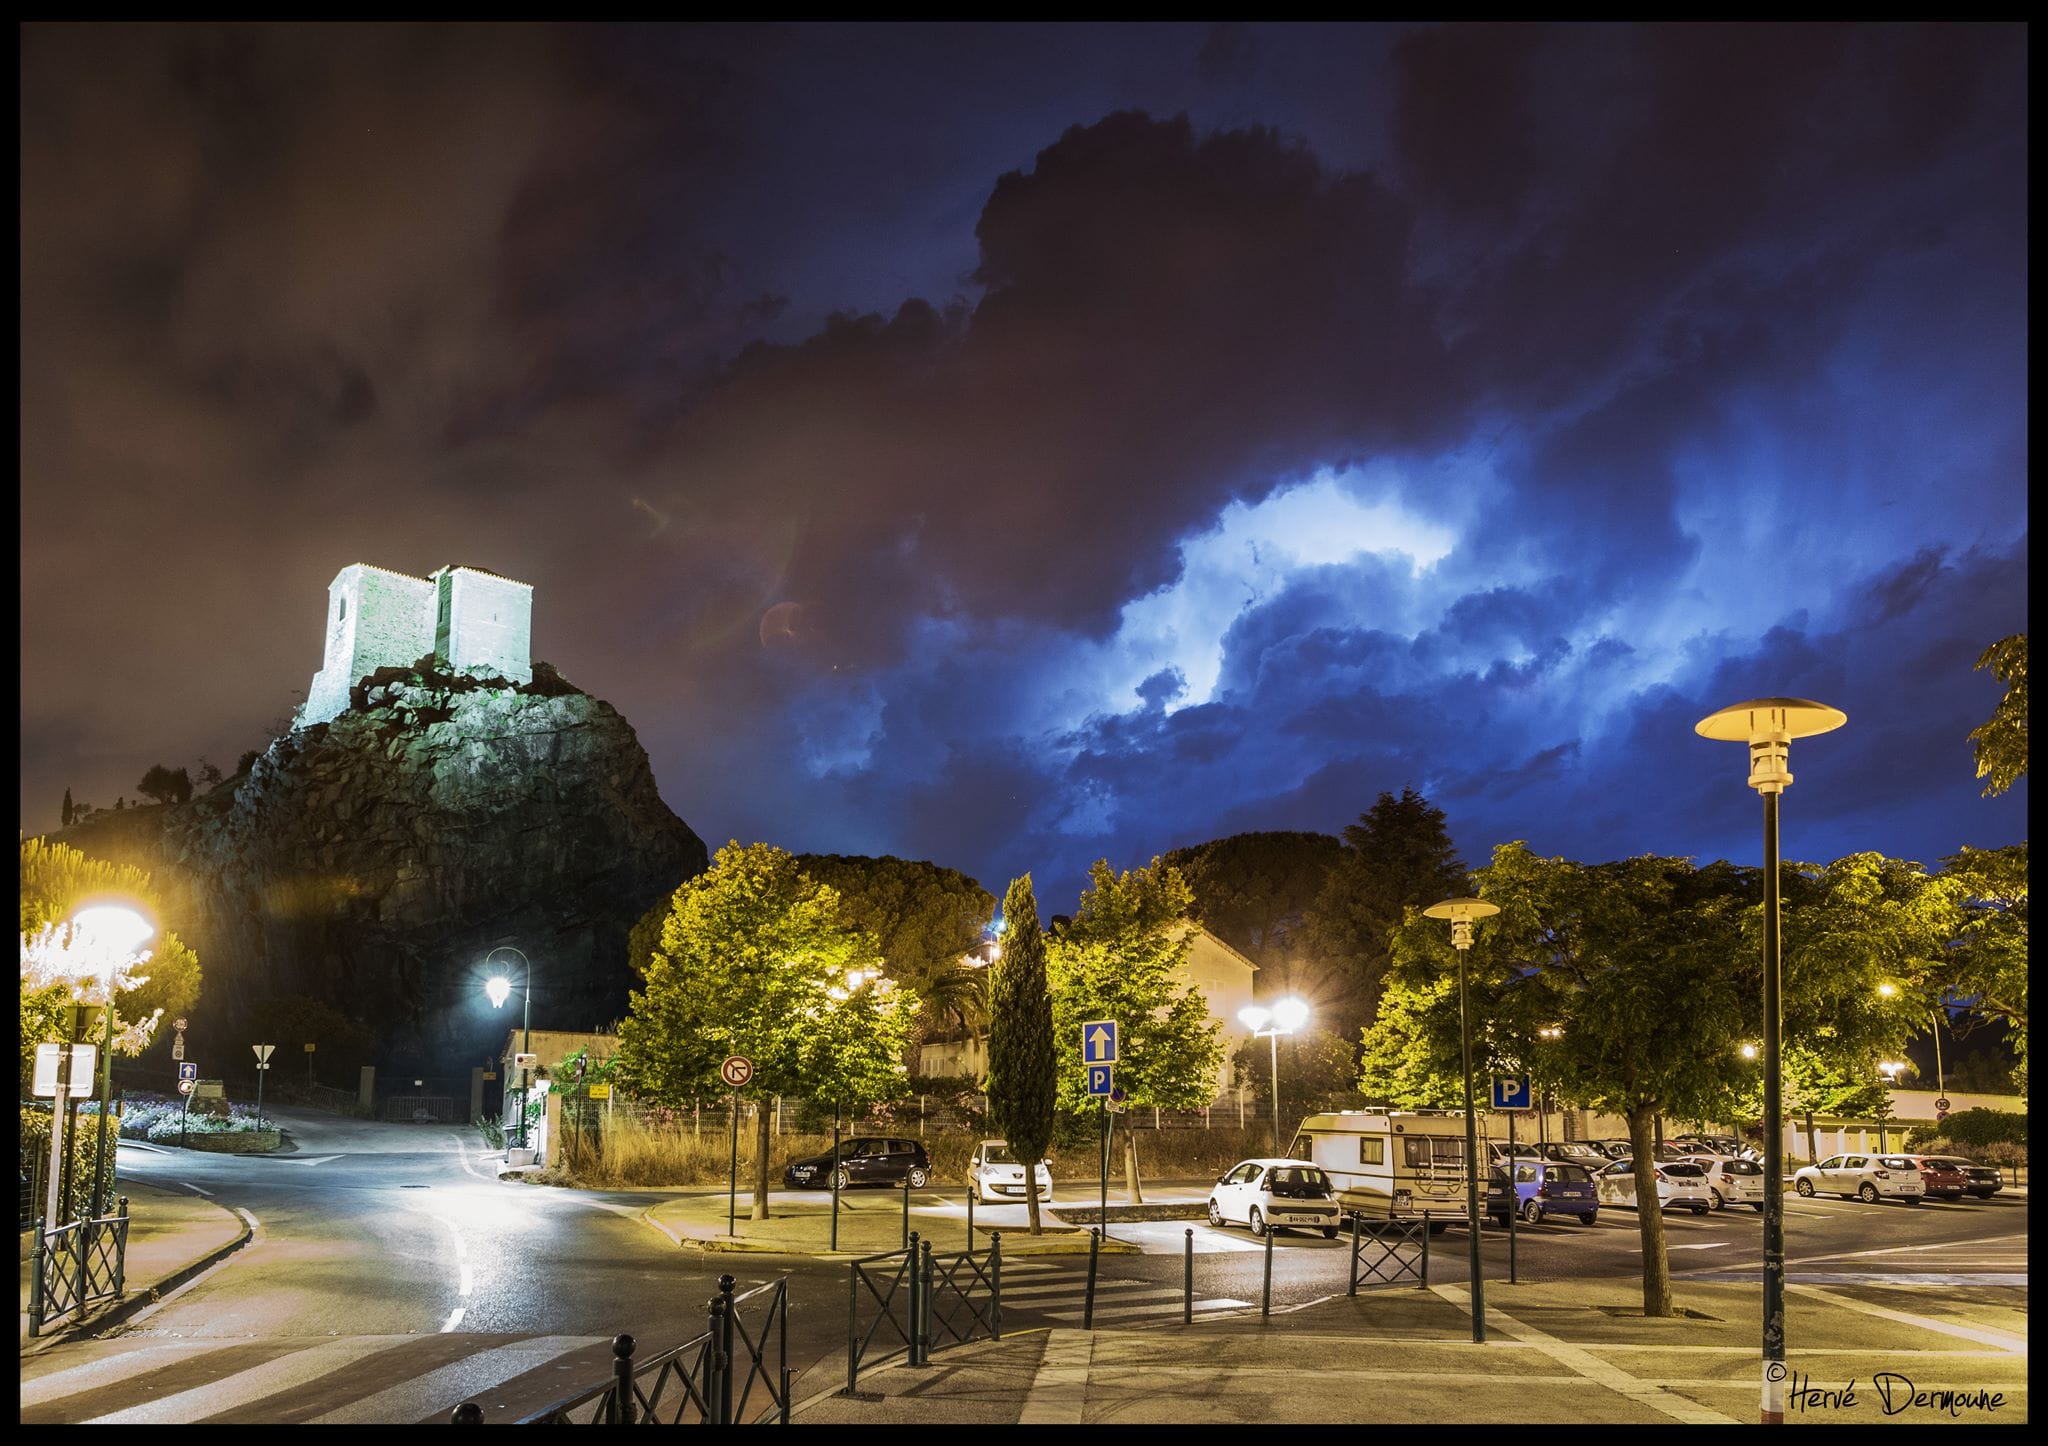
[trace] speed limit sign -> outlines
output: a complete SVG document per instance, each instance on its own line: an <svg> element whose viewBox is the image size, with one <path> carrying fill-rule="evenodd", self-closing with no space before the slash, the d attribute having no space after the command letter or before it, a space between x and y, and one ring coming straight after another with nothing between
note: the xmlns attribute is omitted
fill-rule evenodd
<svg viewBox="0 0 2048 1446"><path fill-rule="evenodd" d="M754 1068L750 1060L742 1056L735 1055L726 1058L721 1065L719 1072L722 1080L733 1089L743 1088L753 1078Z"/></svg>

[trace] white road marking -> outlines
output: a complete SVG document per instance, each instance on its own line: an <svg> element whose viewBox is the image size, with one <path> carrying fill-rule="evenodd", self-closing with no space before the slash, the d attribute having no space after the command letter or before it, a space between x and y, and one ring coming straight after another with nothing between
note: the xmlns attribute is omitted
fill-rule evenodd
<svg viewBox="0 0 2048 1446"><path fill-rule="evenodd" d="M364 1357L387 1349L407 1337L359 1337L324 1343L254 1367L214 1382L93 1419L85 1424L186 1424L332 1373Z"/></svg>
<svg viewBox="0 0 2048 1446"><path fill-rule="evenodd" d="M474 1287L474 1276L472 1268L466 1263L459 1267L460 1275L459 1294L464 1297L471 1295Z"/></svg>
<svg viewBox="0 0 2048 1446"><path fill-rule="evenodd" d="M172 1344L148 1346L106 1359L56 1371L23 1382L20 1391L20 1406L27 1407L85 1391L103 1388L137 1375L145 1375L173 1362L179 1357L219 1349L218 1342L189 1341Z"/></svg>
<svg viewBox="0 0 2048 1446"><path fill-rule="evenodd" d="M1056 1328L1048 1332L1043 1353L1017 1424L1076 1425L1082 1423L1085 1394L1094 1352L1094 1333Z"/></svg>
<svg viewBox="0 0 2048 1446"><path fill-rule="evenodd" d="M1723 1248L1732 1242L1721 1241L1709 1243L1676 1245L1668 1246L1667 1249L1672 1251L1685 1250L1709 1250L1719 1248Z"/></svg>
<svg viewBox="0 0 2048 1446"><path fill-rule="evenodd" d="M459 1325L466 1312L466 1307L457 1307L451 1313L440 1329L442 1333L450 1333Z"/></svg>
<svg viewBox="0 0 2048 1446"><path fill-rule="evenodd" d="M500 1346L398 1384L312 1419L305 1424L380 1424L418 1420L439 1413L444 1420L450 1401L460 1401L490 1390L505 1381L547 1364L557 1357L607 1338L601 1337L560 1335L540 1337Z"/></svg>
<svg viewBox="0 0 2048 1446"><path fill-rule="evenodd" d="M211 1198L213 1193L187 1181L184 1182L177 1182L198 1194Z"/></svg>
<svg viewBox="0 0 2048 1446"><path fill-rule="evenodd" d="M303 1159L291 1158L281 1159L278 1163L300 1166L315 1166L340 1158L340 1155L328 1155Z"/></svg>

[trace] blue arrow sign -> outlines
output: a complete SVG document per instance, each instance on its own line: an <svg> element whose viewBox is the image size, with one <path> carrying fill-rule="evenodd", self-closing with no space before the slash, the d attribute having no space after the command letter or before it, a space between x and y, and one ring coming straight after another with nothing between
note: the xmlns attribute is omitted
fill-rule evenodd
<svg viewBox="0 0 2048 1446"><path fill-rule="evenodd" d="M198 1073L196 1062L185 1062L178 1065L178 1077L182 1080L196 1080Z"/></svg>
<svg viewBox="0 0 2048 1446"><path fill-rule="evenodd" d="M1092 1096L1110 1096L1113 1092L1112 1069L1109 1065L1090 1065L1086 1071L1086 1093Z"/></svg>
<svg viewBox="0 0 2048 1446"><path fill-rule="evenodd" d="M1112 1064L1118 1061L1117 1023L1111 1019L1085 1022L1082 1026L1083 1062L1087 1065Z"/></svg>
<svg viewBox="0 0 2048 1446"><path fill-rule="evenodd" d="M1534 1108L1531 1081L1528 1075L1496 1077L1492 1080L1492 1108L1497 1111L1529 1111Z"/></svg>

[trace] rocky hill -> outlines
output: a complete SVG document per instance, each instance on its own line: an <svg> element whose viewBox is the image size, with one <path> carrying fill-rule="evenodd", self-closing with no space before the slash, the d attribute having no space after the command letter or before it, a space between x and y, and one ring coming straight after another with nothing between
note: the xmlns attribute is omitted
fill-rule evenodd
<svg viewBox="0 0 2048 1446"><path fill-rule="evenodd" d="M335 1005L370 1027L382 1066L463 1078L519 1021L518 1000L495 1012L484 998L482 958L498 945L515 945L532 961L534 1027L592 1029L623 1015L627 1002L626 935L637 918L708 862L703 841L661 801L645 754L625 718L538 663L532 683L437 673L426 660L410 669L386 669L357 684L347 712L275 740L246 773L187 803L99 813L53 836L90 854L150 868L204 966L205 992L193 1023L196 1045L215 1032L239 1060L245 1028L266 996L306 996Z"/></svg>

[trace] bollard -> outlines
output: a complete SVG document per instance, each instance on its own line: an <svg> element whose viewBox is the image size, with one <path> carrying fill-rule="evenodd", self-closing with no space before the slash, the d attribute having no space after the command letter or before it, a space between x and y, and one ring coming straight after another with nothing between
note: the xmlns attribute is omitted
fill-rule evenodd
<svg viewBox="0 0 2048 1446"><path fill-rule="evenodd" d="M909 1248L909 1243L912 1238L909 1228L909 1218L910 1190L907 1172L903 1180L902 1205L902 1248Z"/></svg>
<svg viewBox="0 0 2048 1446"><path fill-rule="evenodd" d="M1421 1268L1421 1277L1418 1283L1418 1289L1427 1289L1429 1255L1431 1231L1429 1213L1425 1210L1423 1217Z"/></svg>
<svg viewBox="0 0 2048 1446"><path fill-rule="evenodd" d="M729 1372L729 1363L722 1354L721 1345L725 1337L724 1320L725 1298L718 1294L709 1303L709 1337L704 1355L705 1373L702 1392L706 1424L725 1424L721 1415L721 1404L725 1400L724 1385Z"/></svg>
<svg viewBox="0 0 2048 1446"><path fill-rule="evenodd" d="M612 1341L614 1386L606 1410L606 1424L635 1424L636 1416L633 1394L633 1366L632 1357L636 1347L635 1338L629 1334L620 1334Z"/></svg>
<svg viewBox="0 0 2048 1446"><path fill-rule="evenodd" d="M1270 1316L1270 1293L1272 1269L1272 1252L1275 1229L1268 1221L1264 1236L1264 1275L1262 1291L1261 1314L1263 1319Z"/></svg>
<svg viewBox="0 0 2048 1446"><path fill-rule="evenodd" d="M930 1322L934 1284L934 1268L931 1245L928 1239L922 1243L920 1272L921 1276L920 1309L918 1322L919 1358L921 1364L928 1365L931 1348L930 1333Z"/></svg>
<svg viewBox="0 0 2048 1446"><path fill-rule="evenodd" d="M1360 1241L1360 1215L1355 1210L1350 1216L1350 1255L1348 1295L1353 1297L1357 1295L1358 1279L1358 1257Z"/></svg>
<svg viewBox="0 0 2048 1446"><path fill-rule="evenodd" d="M788 1320L788 1284L786 1276L778 1287L776 1295L778 1326L778 1358L786 1362L788 1358L787 1326ZM788 1425L794 1372L786 1365L782 1368L779 1424Z"/></svg>
<svg viewBox="0 0 2048 1446"><path fill-rule="evenodd" d="M481 1407L473 1402L465 1402L455 1408L451 1415L449 1424L481 1425L484 1421L484 1414Z"/></svg>
<svg viewBox="0 0 2048 1446"><path fill-rule="evenodd" d="M734 1318L736 1313L733 1299L736 1280L732 1274L721 1274L718 1284L723 1308L723 1333L716 1343L723 1366L720 1384L721 1396L719 1420L721 1424L734 1424L732 1392Z"/></svg>
<svg viewBox="0 0 2048 1446"><path fill-rule="evenodd" d="M1190 1227L1185 1230L1184 1259L1184 1298L1183 1321L1184 1325L1192 1323L1193 1281L1193 1231Z"/></svg>
<svg viewBox="0 0 2048 1446"><path fill-rule="evenodd" d="M118 1196L118 1217L119 1221L115 1262L114 1291L117 1298L125 1292L125 1248L128 1236L129 1196Z"/></svg>
<svg viewBox="0 0 2048 1446"><path fill-rule="evenodd" d="M919 1318L919 1272L917 1268L919 1255L917 1233L910 1233L905 1269L907 1290L907 1311L905 1335L908 1347L908 1364L915 1366L921 1364L917 1342L917 1322Z"/></svg>
<svg viewBox="0 0 2048 1446"><path fill-rule="evenodd" d="M992 1232L990 1252L990 1273L992 1304L990 1320L992 1339L1001 1340L1001 1275L1000 1232Z"/></svg>
<svg viewBox="0 0 2048 1446"><path fill-rule="evenodd" d="M1097 1271L1097 1261L1101 1232L1099 1227L1092 1227L1090 1233L1090 1249L1086 1282L1086 1290L1084 1308L1084 1329L1092 1329Z"/></svg>
<svg viewBox="0 0 2048 1446"><path fill-rule="evenodd" d="M971 1252L975 1249L974 1226L974 1212L978 1188L976 1183L970 1178L967 1196L967 1249Z"/></svg>
<svg viewBox="0 0 2048 1446"><path fill-rule="evenodd" d="M32 1272L30 1286L29 1334L32 1339L38 1336L42 1316L44 1272L47 1251L43 1220L39 1218L34 1221L34 1238L32 1250Z"/></svg>
<svg viewBox="0 0 2048 1446"><path fill-rule="evenodd" d="M77 1265L73 1301L82 1319L86 1307L89 1284L89 1268L92 1249L92 1234L96 1223L87 1217L78 1223L73 1237L77 1254Z"/></svg>
<svg viewBox="0 0 2048 1446"><path fill-rule="evenodd" d="M856 1393L860 1343L858 1328L858 1287L861 1268L857 1262L849 1266L848 1355L848 1378L846 1392L850 1397Z"/></svg>

